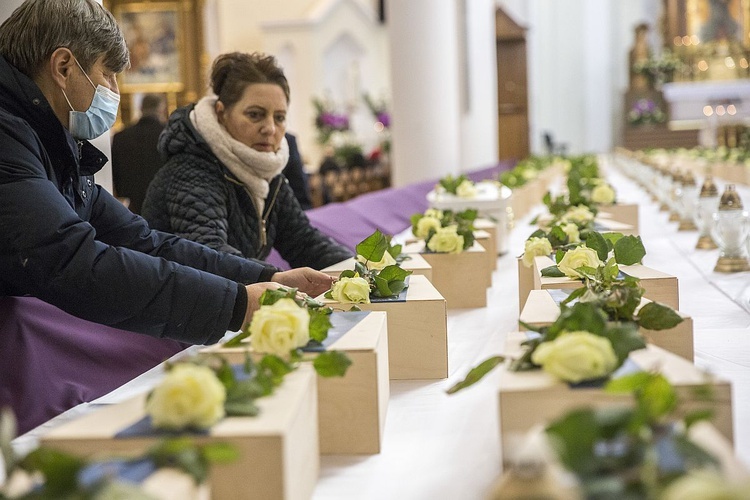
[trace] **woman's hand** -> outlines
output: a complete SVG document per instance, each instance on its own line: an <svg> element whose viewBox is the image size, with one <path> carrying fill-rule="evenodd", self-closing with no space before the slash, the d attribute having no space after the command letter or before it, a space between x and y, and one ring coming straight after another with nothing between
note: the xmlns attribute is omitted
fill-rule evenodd
<svg viewBox="0 0 750 500"><path fill-rule="evenodd" d="M272 280L291 288L296 288L300 291L309 295L315 297L328 290L336 279L326 274L312 269L308 267L304 267L276 273L272 276Z"/></svg>

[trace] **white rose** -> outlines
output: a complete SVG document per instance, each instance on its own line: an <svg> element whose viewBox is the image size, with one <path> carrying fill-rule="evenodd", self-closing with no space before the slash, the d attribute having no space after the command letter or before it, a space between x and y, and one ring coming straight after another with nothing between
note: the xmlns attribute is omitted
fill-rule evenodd
<svg viewBox="0 0 750 500"><path fill-rule="evenodd" d="M696 470L674 480L663 492L658 500L750 500L750 484L745 480L745 484L732 484L715 471L709 470Z"/></svg>
<svg viewBox="0 0 750 500"><path fill-rule="evenodd" d="M189 363L181 363L173 366L164 379L152 392L146 403L146 413L151 416L153 427L178 430L188 427L204 429L209 427L225 416L224 405L226 397L226 390L215 374L210 368Z"/></svg>
<svg viewBox="0 0 750 500"><path fill-rule="evenodd" d="M295 301L289 298L284 298L271 305L261 306L259 310L254 313L250 325L250 341L253 348L257 352L274 354L284 357L288 356L290 351L307 344L309 340L309 314L306 309L297 305Z"/></svg>
<svg viewBox="0 0 750 500"><path fill-rule="evenodd" d="M334 300L343 303L370 303L370 286L367 280L358 276L350 278L341 278L332 285L331 294Z"/></svg>
<svg viewBox="0 0 750 500"><path fill-rule="evenodd" d="M584 266L591 267L596 269L603 264L595 250L584 246L580 246L565 253L558 265L559 270L569 277L574 278L579 278L582 276L575 270Z"/></svg>
<svg viewBox="0 0 750 500"><path fill-rule="evenodd" d="M477 189L472 181L468 180L464 180L457 186L456 191L457 196L464 198L474 198L477 194Z"/></svg>
<svg viewBox="0 0 750 500"><path fill-rule="evenodd" d="M586 224L594 219L594 214L584 205L579 205L570 208L565 213L562 218L562 222L566 223L571 222L576 223L579 227Z"/></svg>
<svg viewBox="0 0 750 500"><path fill-rule="evenodd" d="M444 217L444 212L441 210L432 208L428 208L424 213L424 217L432 217L437 219L440 220Z"/></svg>
<svg viewBox="0 0 750 500"><path fill-rule="evenodd" d="M532 361L541 366L547 372L564 381L575 383L607 376L613 372L617 365L618 360L612 345L608 339L585 331L576 331L562 334L552 341L542 343L537 347L532 355Z"/></svg>
<svg viewBox="0 0 750 500"><path fill-rule="evenodd" d="M591 193L591 201L598 204L608 205L614 203L615 199L615 191L608 183L602 182L594 187Z"/></svg>
<svg viewBox="0 0 750 500"><path fill-rule="evenodd" d="M396 264L396 261L390 253L386 251L381 259L377 262L369 261L361 255L357 255L357 260L361 263L366 265L367 269L372 270L381 270L386 267L392 265Z"/></svg>
<svg viewBox="0 0 750 500"><path fill-rule="evenodd" d="M532 267L535 257L549 255L552 253L552 246L547 238L531 237L525 243L524 252L522 260L524 265L527 267Z"/></svg>
<svg viewBox="0 0 750 500"><path fill-rule="evenodd" d="M438 229L434 236L431 238L427 244L428 249L434 252L443 253L451 253L456 254L463 251L464 239L462 235L457 234L457 226L452 225L447 227Z"/></svg>
<svg viewBox="0 0 750 500"><path fill-rule="evenodd" d="M438 231L441 227L441 223L440 219L434 217L428 216L420 218L416 225L416 231L413 233L416 237L423 240L427 238L431 230Z"/></svg>
<svg viewBox="0 0 750 500"><path fill-rule="evenodd" d="M576 243L580 242L580 235L578 226L574 223L567 223L561 226L564 233L567 235L569 243Z"/></svg>

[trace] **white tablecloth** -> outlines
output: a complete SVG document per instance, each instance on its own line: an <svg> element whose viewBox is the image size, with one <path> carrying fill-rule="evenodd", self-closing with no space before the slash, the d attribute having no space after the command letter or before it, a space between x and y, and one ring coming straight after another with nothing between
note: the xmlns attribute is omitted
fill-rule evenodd
<svg viewBox="0 0 750 500"><path fill-rule="evenodd" d="M524 239L534 230L527 224L533 214L518 223L510 236L509 253L499 258L488 295L488 308L450 311L448 319L450 379L437 381L393 381L381 454L369 456L324 456L321 460L321 475L313 497L317 500L383 499L482 499L500 472L501 457L498 423L497 372L475 386L453 396L446 395L444 390L463 377L469 369L488 357L501 352L506 333L517 329L518 310L516 256L521 253ZM636 185L609 168L609 179L616 185L620 201L640 203L641 233L648 252L644 264L679 277L681 311L694 318L696 364L731 380L733 387L736 450L746 464L750 461L750 391L750 273L719 275L712 272L719 251L695 251L696 232L677 233L675 223L667 223L667 213L661 212ZM125 388L101 399L95 404L110 404L136 392L148 389L158 377L160 370L153 370ZM32 447L36 437L51 425L91 410L95 403L78 407L16 441L17 448ZM750 193L741 190L746 203L750 206Z"/></svg>

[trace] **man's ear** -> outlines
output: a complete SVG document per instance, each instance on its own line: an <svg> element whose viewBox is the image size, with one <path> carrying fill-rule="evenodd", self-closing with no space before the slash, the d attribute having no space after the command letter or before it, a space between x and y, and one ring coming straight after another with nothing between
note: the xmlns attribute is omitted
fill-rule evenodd
<svg viewBox="0 0 750 500"><path fill-rule="evenodd" d="M62 89L66 90L71 73L76 65L75 59L71 51L65 47L59 47L51 54L49 62L49 67L53 81Z"/></svg>

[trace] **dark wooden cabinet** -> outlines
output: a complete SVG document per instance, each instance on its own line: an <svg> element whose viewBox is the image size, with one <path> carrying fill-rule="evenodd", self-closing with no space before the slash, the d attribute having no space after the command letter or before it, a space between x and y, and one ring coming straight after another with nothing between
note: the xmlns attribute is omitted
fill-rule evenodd
<svg viewBox="0 0 750 500"><path fill-rule="evenodd" d="M527 53L525 28L521 27L499 7L496 12L497 81L498 85L498 143L500 160L525 158L529 153L528 88L527 79Z"/></svg>

